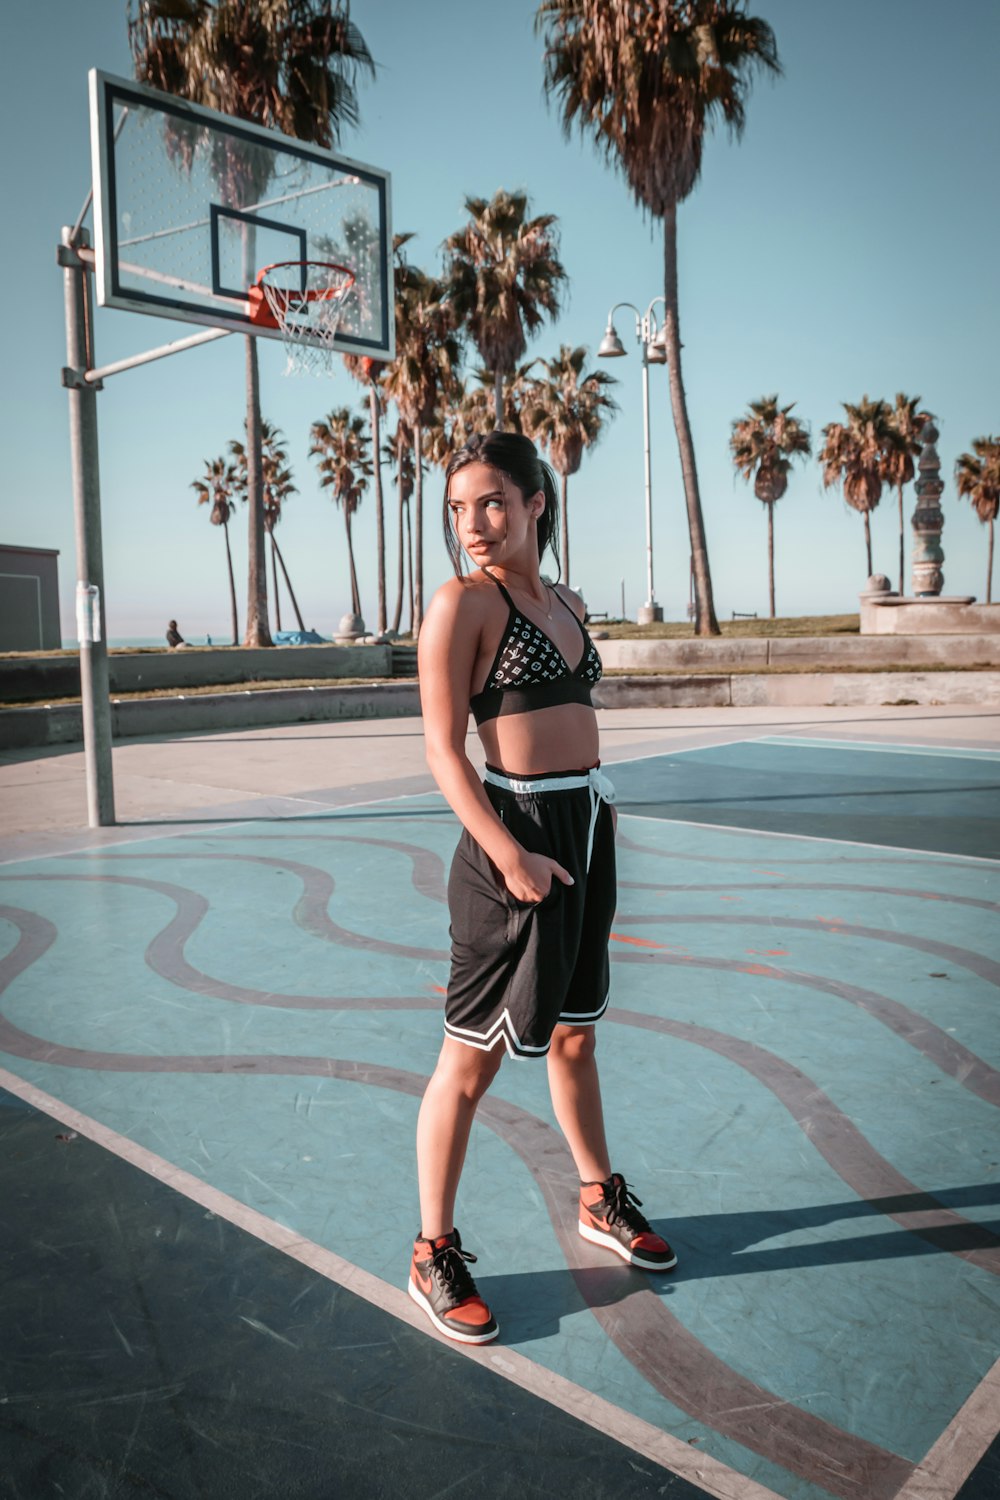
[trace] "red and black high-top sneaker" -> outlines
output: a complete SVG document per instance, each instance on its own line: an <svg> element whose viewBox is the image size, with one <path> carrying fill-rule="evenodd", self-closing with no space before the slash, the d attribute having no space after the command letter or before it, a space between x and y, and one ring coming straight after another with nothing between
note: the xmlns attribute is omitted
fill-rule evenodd
<svg viewBox="0 0 1000 1500"><path fill-rule="evenodd" d="M581 1184L578 1233L587 1240L612 1251L628 1263L647 1269L659 1271L670 1270L676 1266L677 1258L669 1244L653 1231L644 1216L638 1210L642 1202L632 1193L621 1174L614 1173L607 1181Z"/></svg>
<svg viewBox="0 0 1000 1500"><path fill-rule="evenodd" d="M474 1344L488 1343L497 1337L500 1328L479 1293L465 1262L476 1262L476 1256L462 1249L459 1233L455 1231L433 1240L418 1236L414 1245L408 1288L409 1295L427 1314L439 1332L457 1341Z"/></svg>

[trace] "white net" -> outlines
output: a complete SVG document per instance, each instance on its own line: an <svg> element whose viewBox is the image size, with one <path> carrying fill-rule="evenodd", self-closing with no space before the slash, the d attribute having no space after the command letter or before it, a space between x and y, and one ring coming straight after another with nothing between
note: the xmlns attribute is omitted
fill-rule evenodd
<svg viewBox="0 0 1000 1500"><path fill-rule="evenodd" d="M315 262L293 267L303 274L304 285L292 286L271 279L272 274L277 278L293 269L292 265L269 267L259 274L257 281L265 303L280 332L286 353L285 375L306 374L320 376L331 374L336 350L334 346L338 328L355 281L353 273L342 265Z"/></svg>

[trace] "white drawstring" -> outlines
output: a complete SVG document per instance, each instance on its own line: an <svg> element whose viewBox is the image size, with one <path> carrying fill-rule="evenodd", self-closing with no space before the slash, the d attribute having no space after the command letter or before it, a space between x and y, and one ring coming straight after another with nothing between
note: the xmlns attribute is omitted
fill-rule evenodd
<svg viewBox="0 0 1000 1500"><path fill-rule="evenodd" d="M592 854L595 831L601 803L613 804L617 798L613 784L598 765L584 774L563 776L539 777L528 779L512 777L488 768L484 772L485 781L520 796L530 796L546 792L587 788L590 794L591 814L588 835L586 867L589 872Z"/></svg>

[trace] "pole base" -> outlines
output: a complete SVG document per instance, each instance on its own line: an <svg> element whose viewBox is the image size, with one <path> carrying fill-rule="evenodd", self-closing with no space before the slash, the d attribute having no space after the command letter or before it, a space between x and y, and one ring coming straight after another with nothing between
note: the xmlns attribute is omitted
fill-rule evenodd
<svg viewBox="0 0 1000 1500"><path fill-rule="evenodd" d="M662 622L664 617L662 607L654 603L646 603L639 606L637 613L637 623L641 625Z"/></svg>

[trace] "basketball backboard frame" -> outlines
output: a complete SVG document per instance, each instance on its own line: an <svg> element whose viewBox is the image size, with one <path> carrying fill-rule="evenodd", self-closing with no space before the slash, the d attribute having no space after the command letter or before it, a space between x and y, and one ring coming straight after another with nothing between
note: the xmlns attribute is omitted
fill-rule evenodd
<svg viewBox="0 0 1000 1500"><path fill-rule="evenodd" d="M382 169L93 68L89 74L94 195L95 277L99 305L280 340L282 330L251 322L247 294L259 268L271 261L351 261L351 234L358 236L358 291L349 301L335 340L336 351L387 360L395 356L390 173ZM219 151L244 154L270 185L235 203L214 173L208 157ZM147 153L145 174L128 154L139 131ZM246 261L248 236L257 253L248 264L234 265L234 254ZM297 290L306 290L305 271L289 271ZM175 222L167 211L167 188L174 194ZM138 210L140 234L130 234L129 223ZM159 174L164 191L148 181L151 171ZM182 241L186 264L179 265Z"/></svg>

